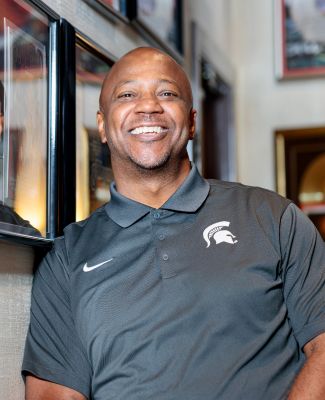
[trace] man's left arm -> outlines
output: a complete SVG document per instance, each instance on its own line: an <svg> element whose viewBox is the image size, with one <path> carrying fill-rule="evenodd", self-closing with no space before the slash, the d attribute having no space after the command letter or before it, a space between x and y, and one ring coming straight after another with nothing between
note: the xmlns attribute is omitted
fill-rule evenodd
<svg viewBox="0 0 325 400"><path fill-rule="evenodd" d="M298 373L288 395L288 400L315 400L320 399L325 400L325 243L310 220L295 205L290 204L282 216L280 228L280 239L281 246L284 300L288 311L288 318L298 345L304 351L306 358L304 364Z"/></svg>
<svg viewBox="0 0 325 400"><path fill-rule="evenodd" d="M325 332L313 339L304 346L304 351L307 359L303 367L297 377L293 385L289 395L288 400L325 400Z"/></svg>

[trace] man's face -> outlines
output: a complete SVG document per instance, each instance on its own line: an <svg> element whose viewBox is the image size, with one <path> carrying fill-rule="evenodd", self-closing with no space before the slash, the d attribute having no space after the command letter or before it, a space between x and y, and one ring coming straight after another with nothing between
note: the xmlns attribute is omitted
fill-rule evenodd
<svg viewBox="0 0 325 400"><path fill-rule="evenodd" d="M99 129L103 142L107 141L110 148L113 165L126 166L135 165L144 169L150 169L161 168L172 159L186 158L186 147L188 140L193 138L195 113L191 108L191 95L189 85L184 73L180 67L169 58L158 52L142 49L127 56L118 63L106 82L102 95L102 103L103 113L98 114Z"/></svg>

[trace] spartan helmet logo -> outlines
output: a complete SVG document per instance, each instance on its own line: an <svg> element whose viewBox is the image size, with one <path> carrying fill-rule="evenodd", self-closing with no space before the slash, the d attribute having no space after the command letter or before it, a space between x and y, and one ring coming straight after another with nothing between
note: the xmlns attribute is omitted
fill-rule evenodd
<svg viewBox="0 0 325 400"><path fill-rule="evenodd" d="M230 223L230 222L226 221L222 221L211 225L206 228L203 233L203 237L207 244L207 249L211 244L210 240L212 236L216 243L217 244L224 242L230 244L234 244L238 242L238 240L234 239L237 237L228 230L223 230L224 227L229 227Z"/></svg>

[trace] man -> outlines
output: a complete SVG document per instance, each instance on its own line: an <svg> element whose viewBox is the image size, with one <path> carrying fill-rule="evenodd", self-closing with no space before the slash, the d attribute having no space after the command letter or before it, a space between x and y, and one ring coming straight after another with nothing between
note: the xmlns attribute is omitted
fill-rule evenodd
<svg viewBox="0 0 325 400"><path fill-rule="evenodd" d="M192 109L192 96L189 82L182 68L170 57L153 48L139 48L122 57L113 67L103 84L98 115L99 131L103 142L107 142L111 153L115 182L111 189L111 201L85 221L67 226L64 237L56 240L55 247L39 268L35 278L32 299L31 323L26 345L23 372L27 377L26 391L28 400L48 399L140 400L285 399L325 399L325 259L324 244L313 225L291 202L271 192L238 184L203 180L190 162L186 150L187 141L193 139L196 112Z"/></svg>

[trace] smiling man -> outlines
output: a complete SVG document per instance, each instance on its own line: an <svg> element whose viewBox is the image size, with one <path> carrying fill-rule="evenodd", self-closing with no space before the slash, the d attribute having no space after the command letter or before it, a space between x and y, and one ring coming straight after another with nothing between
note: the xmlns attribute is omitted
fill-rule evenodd
<svg viewBox="0 0 325 400"><path fill-rule="evenodd" d="M325 245L312 223L289 201L269 191L237 184L203 179L188 158L186 145L194 136L196 113L193 109L190 84L182 68L169 56L153 48L138 48L122 57L113 67L103 83L97 119L101 139L109 145L115 181L111 187L111 201L85 220L68 226L63 237L56 240L53 251L49 253L37 271L33 285L31 318L23 365L27 400L146 400L236 400L325 399Z"/></svg>
<svg viewBox="0 0 325 400"><path fill-rule="evenodd" d="M192 95L189 82L181 67L171 58L160 52L147 48L131 52L115 64L105 80L100 98L100 111L98 115L98 121L99 131L103 142L107 141L111 154L112 166L118 191L129 198L158 208L170 197L184 180L190 171L190 164L186 149L187 142L193 138L195 126L195 111L192 107Z"/></svg>

